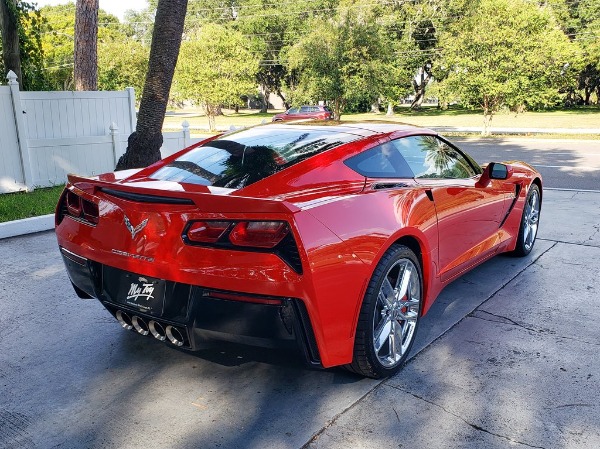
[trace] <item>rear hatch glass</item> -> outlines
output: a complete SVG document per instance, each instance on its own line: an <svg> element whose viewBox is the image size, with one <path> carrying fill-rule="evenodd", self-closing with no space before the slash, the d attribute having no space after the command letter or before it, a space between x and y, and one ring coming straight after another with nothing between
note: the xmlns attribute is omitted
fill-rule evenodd
<svg viewBox="0 0 600 449"><path fill-rule="evenodd" d="M334 128L301 126L293 127L273 126L269 125L240 131L223 136L188 152L159 169L150 176L151 179L229 188L239 189L261 180L275 173L300 162L312 156L346 143L359 139L360 135L339 131Z"/></svg>

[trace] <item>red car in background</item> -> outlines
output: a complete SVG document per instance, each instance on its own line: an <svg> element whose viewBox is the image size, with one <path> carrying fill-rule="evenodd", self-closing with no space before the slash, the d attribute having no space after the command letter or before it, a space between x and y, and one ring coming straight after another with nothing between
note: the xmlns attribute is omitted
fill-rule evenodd
<svg viewBox="0 0 600 449"><path fill-rule="evenodd" d="M444 287L465 272L503 251L525 257L532 249L537 235L542 197L542 176L523 162L490 163L483 167L446 139L427 129L383 123L320 124L312 121L292 124L269 124L212 137L141 170L110 173L90 178L71 175L56 210L56 236L71 281L78 296L97 298L123 327L188 350L200 349L209 341L228 341L267 346L277 344L300 348L309 364L326 368L341 364L362 375L376 378L392 375L400 369L413 343L419 322Z"/></svg>
<svg viewBox="0 0 600 449"><path fill-rule="evenodd" d="M307 119L326 120L333 119L333 114L327 106L311 106L305 105L305 106L289 108L286 112L273 116L272 121L279 121L298 120Z"/></svg>

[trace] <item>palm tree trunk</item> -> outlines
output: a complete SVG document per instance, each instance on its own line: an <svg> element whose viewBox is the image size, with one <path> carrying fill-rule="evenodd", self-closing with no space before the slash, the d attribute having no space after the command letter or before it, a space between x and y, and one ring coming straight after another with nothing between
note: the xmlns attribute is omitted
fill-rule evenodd
<svg viewBox="0 0 600 449"><path fill-rule="evenodd" d="M156 13L148 68L138 116L136 131L128 137L128 148L117 164L117 170L144 167L161 159L160 151L163 141L162 128L172 81L181 43L188 0L159 0Z"/></svg>
<svg viewBox="0 0 600 449"><path fill-rule="evenodd" d="M75 38L74 53L74 75L75 89L78 91L93 91L97 90L97 46L98 24L98 16L99 0L77 0L76 5Z"/></svg>

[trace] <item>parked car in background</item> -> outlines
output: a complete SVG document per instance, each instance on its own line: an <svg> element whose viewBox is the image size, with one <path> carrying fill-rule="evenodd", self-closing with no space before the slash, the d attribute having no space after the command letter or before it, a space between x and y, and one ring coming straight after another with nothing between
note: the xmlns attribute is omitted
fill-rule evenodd
<svg viewBox="0 0 600 449"><path fill-rule="evenodd" d="M421 316L425 314L443 288L459 276L493 256L507 251L523 257L531 251L537 235L542 196L542 177L526 162L492 162L482 167L452 143L428 129L385 123L342 123L332 126L314 120L287 124L272 123L209 138L143 169L109 173L89 178L71 175L56 212L56 236L74 291L82 298L96 297L124 328L188 350L201 350L208 341L225 341L264 346L298 347L310 365L328 368L340 364L361 375L378 378L398 372L410 352Z"/></svg>
<svg viewBox="0 0 600 449"><path fill-rule="evenodd" d="M272 121L281 121L294 120L309 119L326 120L333 119L333 112L326 106L315 106L303 105L305 106L289 108L286 112L273 116Z"/></svg>

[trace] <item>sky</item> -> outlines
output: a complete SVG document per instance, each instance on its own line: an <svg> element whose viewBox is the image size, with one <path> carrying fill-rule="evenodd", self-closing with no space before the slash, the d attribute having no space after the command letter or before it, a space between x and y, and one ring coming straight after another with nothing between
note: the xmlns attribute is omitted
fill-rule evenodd
<svg viewBox="0 0 600 449"><path fill-rule="evenodd" d="M130 9L137 10L143 10L147 5L147 0L99 0L99 7L107 12L117 16L122 21L124 18L125 11ZM38 7L42 7L48 5L56 5L69 3L69 0L33 0L33 2L37 3ZM71 1L75 3L75 0Z"/></svg>

